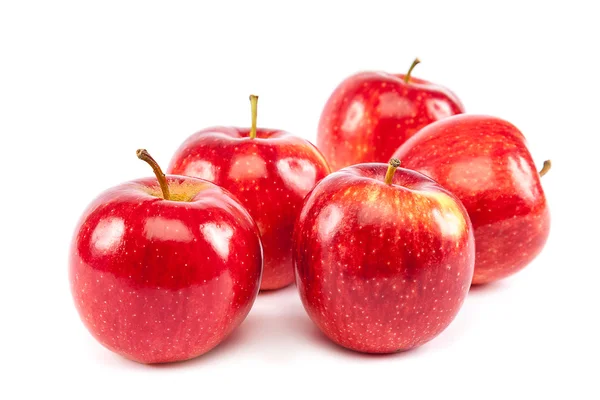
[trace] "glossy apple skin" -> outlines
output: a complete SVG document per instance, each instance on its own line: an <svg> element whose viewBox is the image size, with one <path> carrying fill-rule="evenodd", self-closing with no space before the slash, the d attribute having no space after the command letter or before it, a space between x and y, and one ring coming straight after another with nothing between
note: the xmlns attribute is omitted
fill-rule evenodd
<svg viewBox="0 0 600 400"><path fill-rule="evenodd" d="M458 98L448 89L417 78L411 78L409 83L404 83L404 76L378 72L362 72L348 78L337 87L326 104L320 119L317 140L317 145L329 163L333 171L354 164L370 162L387 162L397 148L420 129L433 122L452 115L465 112L463 106Z"/></svg>
<svg viewBox="0 0 600 400"><path fill-rule="evenodd" d="M198 177L214 182L232 192L249 212L258 225L264 249L264 266L261 290L270 290L282 288L292 283L294 279L292 260L292 238L294 223L299 213L304 198L314 185L329 173L329 168L324 158L314 146L307 141L283 131L262 129L258 129L256 139L249 139L249 129L226 127L216 127L200 131L183 143L174 156L168 169L171 173Z"/></svg>
<svg viewBox="0 0 600 400"><path fill-rule="evenodd" d="M472 230L466 210L454 196L426 177L416 172L402 169L396 170L391 186L384 183L387 164L371 163L348 167L330 175L318 184L306 199L296 227L294 253L296 281L303 304L313 322L334 342L353 350L371 353L387 353L410 349L429 341L445 329L457 314L468 292L472 278L475 253Z"/></svg>
<svg viewBox="0 0 600 400"><path fill-rule="evenodd" d="M189 201L167 201L148 193L161 193L156 179L144 179L125 183L104 192L90 204L77 226L71 246L69 276L76 307L85 326L99 342L109 349L129 359L143 363L160 363L185 360L198 356L212 349L240 324L249 311L258 293L262 267L262 250L257 228L246 210L225 191L212 183L185 177L168 176L172 193L182 190L197 194Z"/></svg>
<svg viewBox="0 0 600 400"><path fill-rule="evenodd" d="M525 138L517 128L508 122L495 117L471 115L459 115L429 125L395 151L394 156L400 159L404 167L422 172L456 195L468 210L473 225L476 244L476 260L473 284L481 284L491 282L511 275L522 269L534 259L542 249L548 236L550 227L550 214L537 169L527 148Z"/></svg>

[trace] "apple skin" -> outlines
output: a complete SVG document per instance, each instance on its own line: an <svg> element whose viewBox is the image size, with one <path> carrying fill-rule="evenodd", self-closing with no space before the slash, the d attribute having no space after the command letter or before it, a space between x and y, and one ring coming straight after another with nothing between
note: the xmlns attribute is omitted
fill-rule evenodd
<svg viewBox="0 0 600 400"><path fill-rule="evenodd" d="M317 146L328 161L333 171L354 164L370 162L387 162L398 147L421 128L433 122L452 115L464 112L464 107L455 94L445 88L411 76L409 83L404 83L404 74L393 74L378 72L361 72L348 78L337 87L326 103L320 119L317 138Z"/></svg>
<svg viewBox="0 0 600 400"><path fill-rule="evenodd" d="M427 126L398 149L393 155L401 160L404 167L416 170L430 177L457 196L467 209L473 225L476 244L476 260L473 284L481 284L491 282L511 275L522 269L534 259L542 249L549 235L550 223L550 213L535 165L527 148L525 138L517 128L508 122L495 117L472 115L461 115L451 117Z"/></svg>
<svg viewBox="0 0 600 400"><path fill-rule="evenodd" d="M244 206L257 223L261 236L264 252L264 266L261 290L271 290L285 287L294 281L292 258L292 238L294 223L299 213L304 198L314 185L329 173L329 167L325 159L310 142L280 130L257 129L257 137L252 140L249 136L249 129L229 127L214 127L197 132L185 141L173 156L168 171L174 174L192 176L209 180L230 191Z"/></svg>
<svg viewBox="0 0 600 400"><path fill-rule="evenodd" d="M457 314L468 292L472 278L475 253L471 224L465 209L454 196L428 178L416 172L399 168L393 177L392 186L383 181L387 168L386 164L370 163L345 168L330 175L319 183L307 197L297 223L294 239L294 256L296 281L303 304L312 321L333 341L352 350L370 353L389 353L414 348L432 339L446 328Z"/></svg>
<svg viewBox="0 0 600 400"><path fill-rule="evenodd" d="M187 197L188 201L167 201L161 198L157 179L144 179L128 182L107 190L92 202L83 215L76 229L71 247L69 275L72 293L79 314L86 327L99 342L109 349L129 359L143 363L161 363L186 360L203 354L218 344L245 319L258 293L262 268L262 250L257 228L246 210L225 191L212 183L187 177L167 176L172 195Z"/></svg>

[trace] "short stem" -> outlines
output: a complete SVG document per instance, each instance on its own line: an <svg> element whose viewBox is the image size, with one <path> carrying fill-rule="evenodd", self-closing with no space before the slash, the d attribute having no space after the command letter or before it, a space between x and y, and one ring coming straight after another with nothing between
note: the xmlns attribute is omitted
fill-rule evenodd
<svg viewBox="0 0 600 400"><path fill-rule="evenodd" d="M411 76L411 74L413 70L420 62L419 58L415 58L408 71L404 77L404 81L405 83L409 83Z"/></svg>
<svg viewBox="0 0 600 400"><path fill-rule="evenodd" d="M393 177L397 168L400 166L400 160L396 159L397 158L392 158L389 162L388 168L385 177L385 182L387 185L391 185Z"/></svg>
<svg viewBox="0 0 600 400"><path fill-rule="evenodd" d="M167 180L165 175L158 164L148 152L147 150L143 149L138 149L136 152L137 157L142 160L148 163L152 168L161 188L162 193L165 200L170 200L170 194L168 185Z"/></svg>
<svg viewBox="0 0 600 400"><path fill-rule="evenodd" d="M251 112L252 122L250 134L250 139L252 139L256 138L257 130L257 108L258 96L254 95L250 95L251 108Z"/></svg>
<svg viewBox="0 0 600 400"><path fill-rule="evenodd" d="M543 177L551 168L551 160L545 160L542 168L539 172L540 177Z"/></svg>

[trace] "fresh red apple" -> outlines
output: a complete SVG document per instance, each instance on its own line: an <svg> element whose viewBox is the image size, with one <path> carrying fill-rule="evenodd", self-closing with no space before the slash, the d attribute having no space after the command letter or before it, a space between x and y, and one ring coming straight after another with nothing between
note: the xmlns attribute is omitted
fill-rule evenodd
<svg viewBox="0 0 600 400"><path fill-rule="evenodd" d="M305 196L315 184L330 172L326 160L313 145L307 141L280 130L256 128L257 96L251 96L252 114L252 128L217 127L206 129L196 133L186 140L176 152L168 169L169 173L198 177L211 181L229 190L247 209L258 225L264 249L264 269L260 290L278 289L291 284L294 280L292 261L292 237L293 227Z"/></svg>
<svg viewBox="0 0 600 400"><path fill-rule="evenodd" d="M223 189L209 182L187 177L164 175L156 163L145 150L138 150L138 156L152 165L158 178L131 181L107 190L91 203L83 215L76 229L70 252L70 283L76 307L86 327L99 342L109 349L129 359L144 363L159 363L186 360L207 352L223 340L247 315L258 293L262 268L262 251L257 227L246 210Z"/></svg>
<svg viewBox="0 0 600 400"><path fill-rule="evenodd" d="M362 72L349 77L336 88L326 104L320 119L317 140L317 146L328 161L333 171L358 163L387 161L398 147L421 128L433 122L452 115L465 112L463 106L458 98L448 89L411 76L412 69L420 62L416 59L406 75L377 72Z"/></svg>
<svg viewBox="0 0 600 400"><path fill-rule="evenodd" d="M459 115L431 124L410 139L394 153L394 157L401 159L404 167L418 171L430 177L457 196L467 209L473 225L476 244L476 260L473 284L479 284L491 282L508 276L522 269L534 259L542 249L549 234L550 214L538 173L521 132L509 122L491 116ZM542 174L546 172L550 165L547 161Z"/></svg>
<svg viewBox="0 0 600 400"><path fill-rule="evenodd" d="M294 255L296 280L302 301L310 317L327 336L340 345L358 351L372 353L387 353L410 349L429 341L445 329L457 314L468 292L472 278L475 253L472 229L467 213L459 200L432 180L417 172L397 168L399 161L393 159L389 166L379 163L361 164L345 168L330 175L319 183L307 197L298 220L294 237Z"/></svg>

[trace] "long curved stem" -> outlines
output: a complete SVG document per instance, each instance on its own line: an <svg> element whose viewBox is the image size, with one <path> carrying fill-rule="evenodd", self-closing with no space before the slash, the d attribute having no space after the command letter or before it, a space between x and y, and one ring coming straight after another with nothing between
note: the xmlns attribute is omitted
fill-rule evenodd
<svg viewBox="0 0 600 400"><path fill-rule="evenodd" d="M552 165L551 160L545 160L542 168L539 172L540 177L542 177L550 170Z"/></svg>
<svg viewBox="0 0 600 400"><path fill-rule="evenodd" d="M420 62L419 58L415 58L408 71L404 77L404 81L405 83L409 83L411 78L411 74L413 70Z"/></svg>
<svg viewBox="0 0 600 400"><path fill-rule="evenodd" d="M165 200L170 200L170 194L168 185L166 177L162 170L158 164L148 152L146 149L138 149L136 152L137 157L142 160L148 163L152 168L161 188L162 193Z"/></svg>

